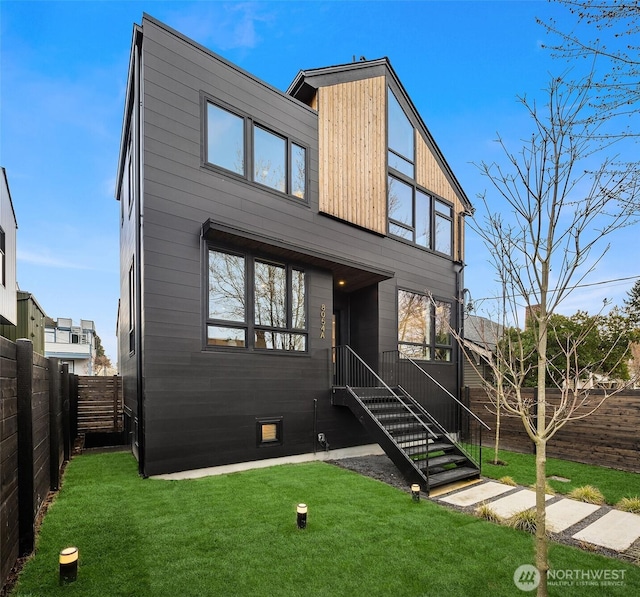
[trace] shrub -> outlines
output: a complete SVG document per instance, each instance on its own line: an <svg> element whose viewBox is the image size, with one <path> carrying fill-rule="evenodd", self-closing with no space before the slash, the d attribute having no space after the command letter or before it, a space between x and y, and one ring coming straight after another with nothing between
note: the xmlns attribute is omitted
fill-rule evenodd
<svg viewBox="0 0 640 597"><path fill-rule="evenodd" d="M490 522L498 523L502 523L503 519L486 503L482 503L481 505L477 507L475 511L478 516Z"/></svg>
<svg viewBox="0 0 640 597"><path fill-rule="evenodd" d="M532 534L535 534L537 526L536 519L536 511L533 509L528 509L514 514L509 520L509 525L516 529L528 532Z"/></svg>
<svg viewBox="0 0 640 597"><path fill-rule="evenodd" d="M598 489L590 485L584 485L586 486L579 487L575 489L568 494L568 497L588 503L600 505L604 503L604 496Z"/></svg>
<svg viewBox="0 0 640 597"><path fill-rule="evenodd" d="M629 512L634 513L640 514L640 497L635 496L630 498L624 497L617 503L615 507L621 510Z"/></svg>

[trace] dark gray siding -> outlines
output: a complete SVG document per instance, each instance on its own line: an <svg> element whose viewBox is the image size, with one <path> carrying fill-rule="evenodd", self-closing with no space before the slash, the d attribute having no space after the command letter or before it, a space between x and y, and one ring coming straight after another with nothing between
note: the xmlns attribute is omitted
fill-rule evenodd
<svg viewBox="0 0 640 597"><path fill-rule="evenodd" d="M151 474L314 451L314 411L317 430L325 433L332 449L370 441L353 416L344 409L330 406L330 333L321 339L320 307L332 314L333 284L331 273L305 266L309 285L309 351L306 355L208 351L203 348L204 310L204 259L206 242L201 236L202 225L207 219L283 241L307 251L346 257L367 267L395 271L395 278L358 291L351 296L352 326L359 326L359 338L369 360L375 360L376 351L396 349L396 287L433 292L438 298L454 299L455 279L452 262L407 244L379 236L318 214L318 137L316 112L275 90L150 20L144 19L144 96L143 311L146 451L144 473ZM309 203L304 204L237 177L202 165L202 103L204 95L220 100L309 148ZM266 448L256 446L256 420L264 417L283 417L283 445ZM435 368L447 386L455 388L455 363Z"/></svg>

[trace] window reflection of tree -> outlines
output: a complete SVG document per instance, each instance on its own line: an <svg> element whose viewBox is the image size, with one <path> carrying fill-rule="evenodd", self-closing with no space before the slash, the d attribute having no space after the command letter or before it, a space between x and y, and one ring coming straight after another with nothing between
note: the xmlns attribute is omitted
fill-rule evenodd
<svg viewBox="0 0 640 597"><path fill-rule="evenodd" d="M398 294L398 340L403 353L414 358L429 358L430 330L429 304L426 296L401 290Z"/></svg>
<svg viewBox="0 0 640 597"><path fill-rule="evenodd" d="M254 287L255 303L255 325L282 328L286 328L286 272L285 268L277 265L256 261L255 266L255 283Z"/></svg>
<svg viewBox="0 0 640 597"><path fill-rule="evenodd" d="M245 305L245 261L243 257L217 251L209 251L209 318L239 322L244 322L246 310Z"/></svg>

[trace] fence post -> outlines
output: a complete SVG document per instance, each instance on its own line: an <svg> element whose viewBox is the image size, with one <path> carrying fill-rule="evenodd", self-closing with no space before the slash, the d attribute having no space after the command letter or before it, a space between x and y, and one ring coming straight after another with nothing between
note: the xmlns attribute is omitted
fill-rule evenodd
<svg viewBox="0 0 640 597"><path fill-rule="evenodd" d="M48 359L49 365L49 397L50 459L50 489L54 491L58 490L60 481L60 437L58 421L61 412L60 393L60 376L59 359L52 357Z"/></svg>
<svg viewBox="0 0 640 597"><path fill-rule="evenodd" d="M78 409L79 387L79 377L75 374L71 374L70 377L70 448L72 451L78 434Z"/></svg>
<svg viewBox="0 0 640 597"><path fill-rule="evenodd" d="M68 364L63 364L61 376L62 412L63 447L64 449L64 460L66 461L70 460L71 449L70 448L70 404L69 369Z"/></svg>
<svg viewBox="0 0 640 597"><path fill-rule="evenodd" d="M32 399L33 393L33 345L31 341L26 339L18 339L16 343L17 369L17 404L18 450L18 507L19 529L19 556L23 557L31 553L34 549L35 539L34 495L35 491L34 472Z"/></svg>

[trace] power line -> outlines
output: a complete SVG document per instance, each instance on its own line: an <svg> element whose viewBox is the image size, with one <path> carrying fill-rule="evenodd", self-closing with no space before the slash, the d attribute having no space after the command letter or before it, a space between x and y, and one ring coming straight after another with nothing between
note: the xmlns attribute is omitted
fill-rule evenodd
<svg viewBox="0 0 640 597"><path fill-rule="evenodd" d="M572 289L591 287L595 286L612 284L636 279L640 279L640 275L633 275L635 276L630 276L607 280L589 283L579 284L571 288ZM474 302L479 302L487 300L495 300L500 297L494 296L492 297L482 297L478 299L473 299ZM549 292L553 292L558 289L550 289Z"/></svg>

